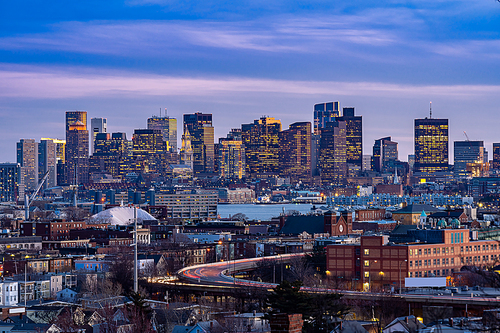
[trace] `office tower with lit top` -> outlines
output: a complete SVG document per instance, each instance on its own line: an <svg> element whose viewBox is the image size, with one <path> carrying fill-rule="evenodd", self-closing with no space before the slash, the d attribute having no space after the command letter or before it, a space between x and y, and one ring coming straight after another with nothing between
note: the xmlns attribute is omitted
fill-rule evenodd
<svg viewBox="0 0 500 333"><path fill-rule="evenodd" d="M241 129L232 129L232 131L228 134L226 138L220 138L218 146L218 173L221 178L232 179L240 179L245 177L245 148L242 141Z"/></svg>
<svg viewBox="0 0 500 333"><path fill-rule="evenodd" d="M78 184L87 183L89 179L89 174L88 170L89 162L89 133L87 127L87 111L68 111L66 114L66 156L65 158L66 184Z"/></svg>
<svg viewBox="0 0 500 333"><path fill-rule="evenodd" d="M22 168L21 171L21 177L26 188L26 190L33 190L37 188L38 182L38 145L34 139L21 139L17 144L17 163L19 163Z"/></svg>
<svg viewBox="0 0 500 333"><path fill-rule="evenodd" d="M445 172L449 170L449 159L448 155L449 133L448 119L433 119L431 111L431 117L423 119L415 119L414 124L414 148L415 156L414 171L420 173L424 173Z"/></svg>
<svg viewBox="0 0 500 333"><path fill-rule="evenodd" d="M167 150L173 152L177 152L177 119L166 116L161 117L163 116L153 116L147 120L147 129L156 129L161 130L163 139L167 144Z"/></svg>
<svg viewBox="0 0 500 333"><path fill-rule="evenodd" d="M277 175L279 174L279 134L281 131L281 124L280 120L270 117L262 117L250 124L242 124L242 139L245 149L246 175L251 177Z"/></svg>
<svg viewBox="0 0 500 333"><path fill-rule="evenodd" d="M327 186L339 186L347 184L347 172L346 121L335 122L337 121L327 123L326 127L321 130L319 165L322 185Z"/></svg>
<svg viewBox="0 0 500 333"><path fill-rule="evenodd" d="M491 168L496 170L500 170L500 143L493 143L493 152L492 163Z"/></svg>
<svg viewBox="0 0 500 333"><path fill-rule="evenodd" d="M290 125L288 130L280 131L279 138L279 144L280 148L279 159L280 175L284 177L289 177L292 182L297 183L299 181L310 185L312 172L311 163L311 122L298 122Z"/></svg>
<svg viewBox="0 0 500 333"><path fill-rule="evenodd" d="M193 171L195 175L206 174L210 174L214 172L214 162L215 158L214 153L214 128L212 124L212 114L195 113L193 114L184 114L183 118L184 122L184 127L189 131L191 138L191 144L193 152Z"/></svg>

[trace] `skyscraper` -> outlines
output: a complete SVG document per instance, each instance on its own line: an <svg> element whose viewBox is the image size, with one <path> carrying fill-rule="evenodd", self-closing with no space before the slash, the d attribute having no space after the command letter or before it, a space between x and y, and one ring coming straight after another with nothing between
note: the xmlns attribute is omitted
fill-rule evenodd
<svg viewBox="0 0 500 333"><path fill-rule="evenodd" d="M311 182L312 171L311 158L311 122L298 122L290 125L288 130L285 130L279 133L279 143L280 149L279 158L280 174L285 177L289 177L292 182L297 182L301 181L307 184Z"/></svg>
<svg viewBox="0 0 500 333"><path fill-rule="evenodd" d="M493 143L493 154L492 165L492 169L500 170L500 143Z"/></svg>
<svg viewBox="0 0 500 333"><path fill-rule="evenodd" d="M107 119L105 118L92 118L91 121L91 132L90 141L91 153L94 154L94 146L95 138L98 133L107 133Z"/></svg>
<svg viewBox="0 0 500 333"><path fill-rule="evenodd" d="M331 102L316 104L314 106L314 134L318 134L321 129L326 127L326 124L329 122L335 121L335 117L340 116L340 104L337 100L337 102Z"/></svg>
<svg viewBox="0 0 500 333"><path fill-rule="evenodd" d="M327 122L326 127L321 130L320 155L320 169L321 181L323 185L339 186L347 184L347 176L346 131L346 121L340 121L338 122Z"/></svg>
<svg viewBox="0 0 500 333"><path fill-rule="evenodd" d="M484 164L484 153L485 153L483 141L454 141L454 174L455 178L465 178L469 176L467 168L470 164Z"/></svg>
<svg viewBox="0 0 500 333"><path fill-rule="evenodd" d="M163 141L163 136L161 130L155 129L135 129L133 136L133 154L134 158L139 158L142 162L142 166L141 170L135 170L138 172L143 172L147 173L149 172L164 173L166 165L166 142Z"/></svg>
<svg viewBox="0 0 500 333"><path fill-rule="evenodd" d="M449 170L448 147L448 119L440 119L426 118L424 119L415 119L415 134L414 138L415 148L415 158L414 171L426 173L443 172Z"/></svg>
<svg viewBox="0 0 500 333"><path fill-rule="evenodd" d="M191 143L193 151L193 170L194 174L208 174L214 172L214 129L212 125L212 114L195 113L193 114L184 114L184 126L188 129L191 136Z"/></svg>
<svg viewBox="0 0 500 333"><path fill-rule="evenodd" d="M218 173L220 177L231 179L242 179L245 175L245 148L242 141L241 129L233 129L227 136L226 138L219 138L218 159Z"/></svg>
<svg viewBox="0 0 500 333"><path fill-rule="evenodd" d="M271 117L263 117L250 124L242 124L242 140L245 147L246 175L251 177L261 175L277 175L279 172L279 133L281 130L281 121Z"/></svg>
<svg viewBox="0 0 500 333"><path fill-rule="evenodd" d="M147 129L156 129L161 130L163 139L167 144L167 149L172 152L177 152L177 119L168 117L160 117L154 116L148 119L147 124Z"/></svg>
<svg viewBox="0 0 500 333"><path fill-rule="evenodd" d="M55 145L56 161L56 180L55 185L61 185L66 184L65 169L65 160L66 142L65 140L49 138L41 138L41 141L48 140L52 141ZM40 171L39 174L40 176Z"/></svg>
<svg viewBox="0 0 500 333"><path fill-rule="evenodd" d="M89 166L89 134L87 128L87 111L68 111L66 114L66 156L65 160L66 180L66 184L78 184L87 183L89 179L88 164Z"/></svg>
<svg viewBox="0 0 500 333"><path fill-rule="evenodd" d="M353 165L358 166L361 171L362 167L362 116L355 116L355 107L344 107L342 116L336 118L336 121L346 121L346 129L347 163Z"/></svg>
<svg viewBox="0 0 500 333"><path fill-rule="evenodd" d="M6 202L8 201L15 202L19 199L24 200L24 185L21 179L21 167L19 163L2 163L0 166L0 202Z"/></svg>
<svg viewBox="0 0 500 333"><path fill-rule="evenodd" d="M38 183L38 145L34 139L21 139L17 144L17 163L19 163L22 168L21 171L21 177L24 184L27 190L33 190L37 187Z"/></svg>
<svg viewBox="0 0 500 333"><path fill-rule="evenodd" d="M387 137L376 140L373 147L372 164L372 170L379 172L384 172L386 168L391 161L393 162L398 160L398 143L391 140L391 137Z"/></svg>
<svg viewBox="0 0 500 333"><path fill-rule="evenodd" d="M49 171L49 175L46 181L43 186L45 188L49 188L53 187L57 185L57 160L56 156L57 150L57 144L51 139L41 139L38 145L38 169L39 179L41 179L47 171Z"/></svg>

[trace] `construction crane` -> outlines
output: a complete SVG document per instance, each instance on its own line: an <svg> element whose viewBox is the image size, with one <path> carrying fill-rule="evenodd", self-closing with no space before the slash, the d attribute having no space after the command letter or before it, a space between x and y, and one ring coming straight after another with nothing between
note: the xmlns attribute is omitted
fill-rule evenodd
<svg viewBox="0 0 500 333"><path fill-rule="evenodd" d="M467 131L463 131L464 134L467 140L465 141L470 141L470 140L466 132Z"/></svg>
<svg viewBox="0 0 500 333"><path fill-rule="evenodd" d="M24 202L25 210L25 221L29 221L29 208L31 204L37 195L44 183L47 179L49 175L50 170L48 170L44 175L39 183L37 187L31 196L32 197L28 197L28 194L25 194L25 204Z"/></svg>

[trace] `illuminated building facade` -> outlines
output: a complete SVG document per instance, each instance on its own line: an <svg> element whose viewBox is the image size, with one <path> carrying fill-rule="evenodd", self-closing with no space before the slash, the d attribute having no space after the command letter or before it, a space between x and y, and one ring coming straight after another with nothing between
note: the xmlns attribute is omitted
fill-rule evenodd
<svg viewBox="0 0 500 333"><path fill-rule="evenodd" d="M166 144L163 140L163 135L161 130L153 129L136 129L134 132L132 142L133 140L133 156L137 161L141 161L141 166L140 170L133 170L133 171L146 173L151 172L163 174L165 170L166 164Z"/></svg>
<svg viewBox="0 0 500 333"><path fill-rule="evenodd" d="M449 167L448 150L448 119L439 119L427 118L425 119L415 119L415 134L414 138L415 148L414 147L415 155L414 172L431 173L448 171Z"/></svg>
<svg viewBox="0 0 500 333"><path fill-rule="evenodd" d="M466 168L472 164L478 164L482 165L484 162L484 153L485 153L483 141L454 141L454 172L455 178L466 178L470 175Z"/></svg>
<svg viewBox="0 0 500 333"><path fill-rule="evenodd" d="M193 150L191 144L191 136L187 127L185 127L184 132L182 136L182 144L180 154L181 164L186 165L193 170Z"/></svg>
<svg viewBox="0 0 500 333"><path fill-rule="evenodd" d="M66 111L66 138L65 161L65 184L79 184L88 182L89 144L89 135L87 127L87 111Z"/></svg>
<svg viewBox="0 0 500 333"><path fill-rule="evenodd" d="M312 170L311 165L311 122L299 122L290 125L288 130L280 131L279 138L279 142L280 150L279 157L280 175L284 177L289 177L292 182L297 182L301 181L307 184L311 183L311 174Z"/></svg>
<svg viewBox="0 0 500 333"><path fill-rule="evenodd" d="M331 102L316 104L314 106L314 134L319 134L321 129L326 127L326 124L329 122L335 121L335 118L340 116L340 104L337 100L336 102Z"/></svg>
<svg viewBox="0 0 500 333"><path fill-rule="evenodd" d="M19 163L22 168L22 172L21 177L25 186L27 190L33 190L37 187L38 183L38 145L34 139L21 139L17 144L17 163Z"/></svg>
<svg viewBox="0 0 500 333"><path fill-rule="evenodd" d="M493 152L492 169L500 170L500 143L493 143Z"/></svg>
<svg viewBox="0 0 500 333"><path fill-rule="evenodd" d="M245 148L242 141L241 134L241 130L237 129L233 129L227 136L227 138L220 138L218 146L218 173L220 177L231 179L240 179L245 177Z"/></svg>
<svg viewBox="0 0 500 333"><path fill-rule="evenodd" d="M161 130L163 139L167 144L167 150L173 152L177 152L177 119L168 117L160 117L154 116L147 120L147 129L156 129Z"/></svg>
<svg viewBox="0 0 500 333"><path fill-rule="evenodd" d="M66 140L57 139L49 138L42 138L41 141L47 140L51 140L55 144L56 158L56 185L62 185L66 183L65 172L65 162Z"/></svg>
<svg viewBox="0 0 500 333"><path fill-rule="evenodd" d="M38 167L39 179L41 179L47 171L49 171L49 175L46 181L43 186L43 188L49 188L53 187L57 185L57 160L56 156L57 144L53 140L49 139L42 139L38 145Z"/></svg>
<svg viewBox="0 0 500 333"><path fill-rule="evenodd" d="M259 175L277 175L279 172L279 154L280 150L279 143L279 134L281 131L281 121L271 117L263 117L250 124L242 124L242 139L245 149L246 175L251 177Z"/></svg>
<svg viewBox="0 0 500 333"><path fill-rule="evenodd" d="M338 122L328 122L326 128L321 130L320 155L320 169L321 181L323 185L341 186L347 184L347 165L346 142L346 121L340 121Z"/></svg>
<svg viewBox="0 0 500 333"><path fill-rule="evenodd" d="M19 199L24 200L24 185L21 178L21 167L19 163L0 163L0 201L5 202L9 201L11 202L15 202Z"/></svg>
<svg viewBox="0 0 500 333"><path fill-rule="evenodd" d="M362 116L355 116L355 107L344 107L342 116L336 118L336 121L346 121L346 142L347 162L348 164L358 166L361 171L362 167L362 163L363 159L362 150Z"/></svg>
<svg viewBox="0 0 500 333"><path fill-rule="evenodd" d="M188 129L191 136L191 144L193 151L193 171L195 175L200 174L209 174L214 172L214 129L212 125L212 114L193 113L195 114L185 114L183 118L184 122L184 127Z"/></svg>
<svg viewBox="0 0 500 333"><path fill-rule="evenodd" d="M90 142L91 152L93 155L94 151L94 144L96 136L99 133L107 133L107 119L105 118L92 118L91 121L91 131Z"/></svg>

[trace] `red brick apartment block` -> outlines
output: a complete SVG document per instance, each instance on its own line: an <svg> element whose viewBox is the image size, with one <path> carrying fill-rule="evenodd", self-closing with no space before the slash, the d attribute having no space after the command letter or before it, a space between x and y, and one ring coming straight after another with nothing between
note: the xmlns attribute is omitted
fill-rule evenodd
<svg viewBox="0 0 500 333"><path fill-rule="evenodd" d="M282 333L286 332L295 333L301 333L302 331L303 323L302 314L275 314L271 316L270 324L272 333Z"/></svg>

